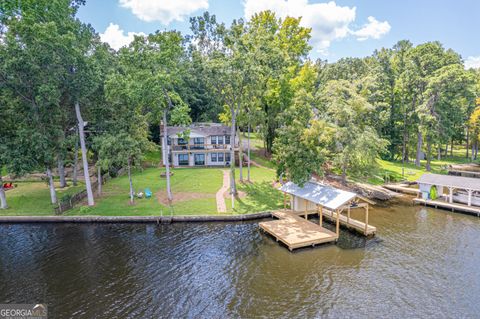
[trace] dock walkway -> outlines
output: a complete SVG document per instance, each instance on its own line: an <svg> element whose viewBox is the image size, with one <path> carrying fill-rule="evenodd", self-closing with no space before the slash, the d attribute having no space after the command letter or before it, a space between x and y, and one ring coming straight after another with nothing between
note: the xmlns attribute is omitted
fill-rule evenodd
<svg viewBox="0 0 480 319"><path fill-rule="evenodd" d="M297 216L292 211L277 211L271 214L280 219L278 220L258 223L263 230L271 235L286 245L290 251L297 248L312 246L319 244L336 241L339 237L335 233L321 226Z"/></svg>
<svg viewBox="0 0 480 319"><path fill-rule="evenodd" d="M365 223L356 219L340 214L339 217L340 226L347 229L356 231L360 234L367 236L375 235L376 231L376 227L371 225L365 225ZM330 222L335 224L337 216L336 213L328 210L323 210L323 217ZM318 215L318 211L307 211L307 215L313 214ZM305 215L305 212L295 212L296 215L303 216Z"/></svg>
<svg viewBox="0 0 480 319"><path fill-rule="evenodd" d="M412 188L408 186L410 185L404 184L387 184L383 186L383 187L388 189L394 191L402 193L410 194L414 195L418 195L420 192L421 191L417 188Z"/></svg>
<svg viewBox="0 0 480 319"><path fill-rule="evenodd" d="M469 206L464 204L456 203L449 203L444 201L438 200L426 200L422 198L415 198L413 199L414 203L423 204L429 206L431 206L437 208L442 208L451 210L452 212L455 211L463 212L471 214L473 214L480 217L480 207L473 206Z"/></svg>

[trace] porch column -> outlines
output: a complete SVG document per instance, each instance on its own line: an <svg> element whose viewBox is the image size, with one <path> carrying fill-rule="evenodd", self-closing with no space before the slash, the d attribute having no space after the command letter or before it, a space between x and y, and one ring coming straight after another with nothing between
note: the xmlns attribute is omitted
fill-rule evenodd
<svg viewBox="0 0 480 319"><path fill-rule="evenodd" d="M336 211L337 216L336 223L336 229L337 239L339 236L340 221L339 216L340 214L338 208Z"/></svg>
<svg viewBox="0 0 480 319"><path fill-rule="evenodd" d="M468 191L467 189L468 193L468 206L471 206L472 196L473 191L469 189Z"/></svg>
<svg viewBox="0 0 480 319"><path fill-rule="evenodd" d="M284 211L286 211L286 194L287 193L283 192L284 198Z"/></svg>
<svg viewBox="0 0 480 319"><path fill-rule="evenodd" d="M304 217L307 221L308 218L306 217L308 216L307 211L307 207L308 203L307 200L304 200L305 206L304 213Z"/></svg>
<svg viewBox="0 0 480 319"><path fill-rule="evenodd" d="M323 224L323 206L319 206L319 225L322 226Z"/></svg>
<svg viewBox="0 0 480 319"><path fill-rule="evenodd" d="M350 212L351 208L349 203L348 205L347 212L347 224L349 224L350 220Z"/></svg>
<svg viewBox="0 0 480 319"><path fill-rule="evenodd" d="M453 203L453 188L451 187L449 187L449 203Z"/></svg>

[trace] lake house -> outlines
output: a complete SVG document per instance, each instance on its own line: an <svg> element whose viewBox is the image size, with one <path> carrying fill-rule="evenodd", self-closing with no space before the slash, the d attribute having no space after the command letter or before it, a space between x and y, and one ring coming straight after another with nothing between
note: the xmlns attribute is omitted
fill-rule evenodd
<svg viewBox="0 0 480 319"><path fill-rule="evenodd" d="M226 166L230 165L231 159L230 151L232 147L230 137L230 127L216 123L196 123L187 127L167 126L168 138L168 156L170 164L176 167L188 166L192 167L199 166ZM238 137L233 142L236 156L238 156ZM161 133L162 149L164 148L163 127ZM184 138L183 133L188 132L188 138ZM163 164L166 164L165 159L163 159Z"/></svg>

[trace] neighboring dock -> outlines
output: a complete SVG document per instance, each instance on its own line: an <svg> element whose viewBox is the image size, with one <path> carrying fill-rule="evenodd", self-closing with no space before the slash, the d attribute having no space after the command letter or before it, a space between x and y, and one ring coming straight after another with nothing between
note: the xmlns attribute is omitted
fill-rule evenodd
<svg viewBox="0 0 480 319"><path fill-rule="evenodd" d="M422 204L433 207L438 208L442 208L450 210L453 212L456 211L463 212L476 215L478 217L480 217L480 207L476 206L469 206L464 204L456 203L449 203L444 201L438 200L432 200L420 198L415 198L413 199L414 203Z"/></svg>
<svg viewBox="0 0 480 319"><path fill-rule="evenodd" d="M319 244L336 241L338 238L337 234L321 226L297 216L292 211L278 211L271 214L280 219L277 220L259 223L260 228L274 237L286 245L290 251L297 248L312 246Z"/></svg>
<svg viewBox="0 0 480 319"><path fill-rule="evenodd" d="M405 184L387 184L383 186L383 187L390 190L398 192L403 193L414 195L418 195L420 192L421 191L417 188L413 188L409 187L411 185Z"/></svg>

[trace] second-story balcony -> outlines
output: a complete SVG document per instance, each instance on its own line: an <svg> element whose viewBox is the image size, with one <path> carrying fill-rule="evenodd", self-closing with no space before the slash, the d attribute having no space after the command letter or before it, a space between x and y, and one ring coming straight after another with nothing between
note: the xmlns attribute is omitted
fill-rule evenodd
<svg viewBox="0 0 480 319"><path fill-rule="evenodd" d="M230 148L230 144L183 144L181 145L173 145L172 148L173 151L182 151L186 150L190 151L191 150L229 150ZM239 146L235 145L235 149Z"/></svg>

